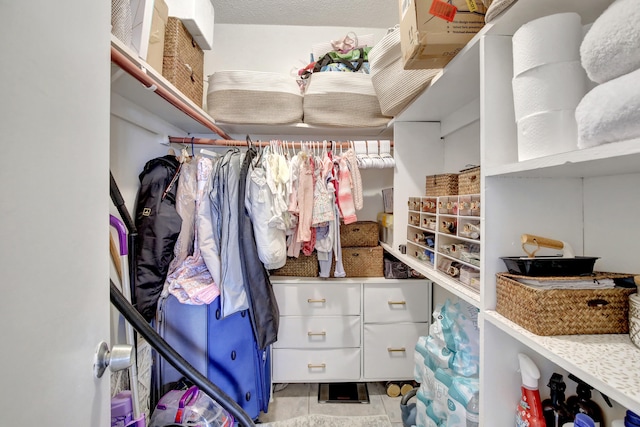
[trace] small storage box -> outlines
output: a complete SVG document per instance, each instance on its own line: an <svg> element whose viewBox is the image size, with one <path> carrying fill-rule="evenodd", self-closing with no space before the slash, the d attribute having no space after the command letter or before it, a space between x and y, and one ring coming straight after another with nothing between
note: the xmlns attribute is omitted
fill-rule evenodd
<svg viewBox="0 0 640 427"><path fill-rule="evenodd" d="M341 247L370 247L377 246L379 241L379 236L378 223L371 221L360 221L350 224L340 224L340 231Z"/></svg>
<svg viewBox="0 0 640 427"><path fill-rule="evenodd" d="M303 97L294 78L285 74L237 70L225 70L216 72L208 78L207 103L207 111L217 122L235 124L286 124L301 123L303 118Z"/></svg>
<svg viewBox="0 0 640 427"><path fill-rule="evenodd" d="M204 55L202 50L194 40L186 28L178 18L173 17L169 17L166 23L163 56L162 75L180 91L195 103L198 107L202 107L203 103L203 73Z"/></svg>
<svg viewBox="0 0 640 427"><path fill-rule="evenodd" d="M541 289L521 283L517 279L550 280L586 280L583 276L573 276L548 278L521 276L498 272L496 288L497 296L496 311L503 316L535 334L544 336L590 334L628 334L629 295L637 291L636 287L628 288L620 287L605 289ZM623 274L609 273L595 273L588 278L599 279L624 279L632 276Z"/></svg>
<svg viewBox="0 0 640 427"><path fill-rule="evenodd" d="M458 194L461 195L476 194L480 194L480 166L462 170L458 175Z"/></svg>
<svg viewBox="0 0 640 427"><path fill-rule="evenodd" d="M333 127L385 127L391 119L382 114L376 93L369 74L346 72L317 72L310 77L305 93L303 106L304 112L304 124Z"/></svg>
<svg viewBox="0 0 640 427"><path fill-rule="evenodd" d="M384 249L380 246L374 247L356 247L342 248L342 260L345 272L347 277L384 277ZM334 260L331 270L331 277L334 277L335 262Z"/></svg>
<svg viewBox="0 0 640 427"><path fill-rule="evenodd" d="M311 255L307 256L301 253L298 258L288 257L284 266L279 269L271 270L270 274L274 276L288 276L311 277L318 277L319 273L319 266L317 254L315 250Z"/></svg>
<svg viewBox="0 0 640 427"><path fill-rule="evenodd" d="M430 175L426 177L426 196L441 196L458 195L458 174L440 174L438 175Z"/></svg>

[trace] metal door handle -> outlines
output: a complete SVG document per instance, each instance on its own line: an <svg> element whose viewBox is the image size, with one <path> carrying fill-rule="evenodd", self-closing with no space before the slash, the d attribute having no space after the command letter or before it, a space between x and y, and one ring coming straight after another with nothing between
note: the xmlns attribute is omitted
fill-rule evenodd
<svg viewBox="0 0 640 427"><path fill-rule="evenodd" d="M308 334L308 336L326 336L326 332L325 331L319 332L313 332L309 331Z"/></svg>
<svg viewBox="0 0 640 427"><path fill-rule="evenodd" d="M406 351L405 347L398 348L394 348L388 347L387 350L389 352L406 352Z"/></svg>
<svg viewBox="0 0 640 427"><path fill-rule="evenodd" d="M307 299L308 303L326 303L326 299L322 298L323 299Z"/></svg>
<svg viewBox="0 0 640 427"><path fill-rule="evenodd" d="M388 301L388 304L391 305L405 305L407 304L406 301Z"/></svg>

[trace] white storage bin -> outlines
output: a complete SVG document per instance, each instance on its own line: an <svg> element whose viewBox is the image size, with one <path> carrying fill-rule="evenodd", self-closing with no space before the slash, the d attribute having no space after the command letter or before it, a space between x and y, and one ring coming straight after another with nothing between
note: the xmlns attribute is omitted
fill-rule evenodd
<svg viewBox="0 0 640 427"><path fill-rule="evenodd" d="M276 73L238 70L227 70L216 72L208 77L207 108L210 115L217 121L223 123L246 124L289 124L302 122L303 110L303 98L295 79L288 75Z"/></svg>

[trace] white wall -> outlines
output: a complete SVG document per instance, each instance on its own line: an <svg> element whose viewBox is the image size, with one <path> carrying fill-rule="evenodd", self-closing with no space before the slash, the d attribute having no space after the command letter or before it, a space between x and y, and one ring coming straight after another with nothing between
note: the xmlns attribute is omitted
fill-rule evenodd
<svg viewBox="0 0 640 427"><path fill-rule="evenodd" d="M288 74L309 64L312 45L342 38L349 32L353 31L359 35L366 35L373 34L376 43L386 34L386 29L374 28L314 27L216 24L214 31L214 45L212 50L205 52L205 58L204 71L205 77L215 71L226 70L244 70L283 73Z"/></svg>

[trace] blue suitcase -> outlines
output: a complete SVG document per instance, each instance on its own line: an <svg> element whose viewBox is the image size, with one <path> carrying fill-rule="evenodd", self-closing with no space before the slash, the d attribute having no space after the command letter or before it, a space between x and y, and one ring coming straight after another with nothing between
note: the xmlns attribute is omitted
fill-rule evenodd
<svg viewBox="0 0 640 427"><path fill-rule="evenodd" d="M156 320L156 331L196 369L204 375L238 403L253 420L257 419L261 411L267 413L271 390L269 349L259 350L254 337L249 315L246 310L221 319L219 297L208 305L192 305L182 304L173 296L159 299ZM176 386L183 376L164 359L158 358L154 376L154 389L159 397Z"/></svg>

